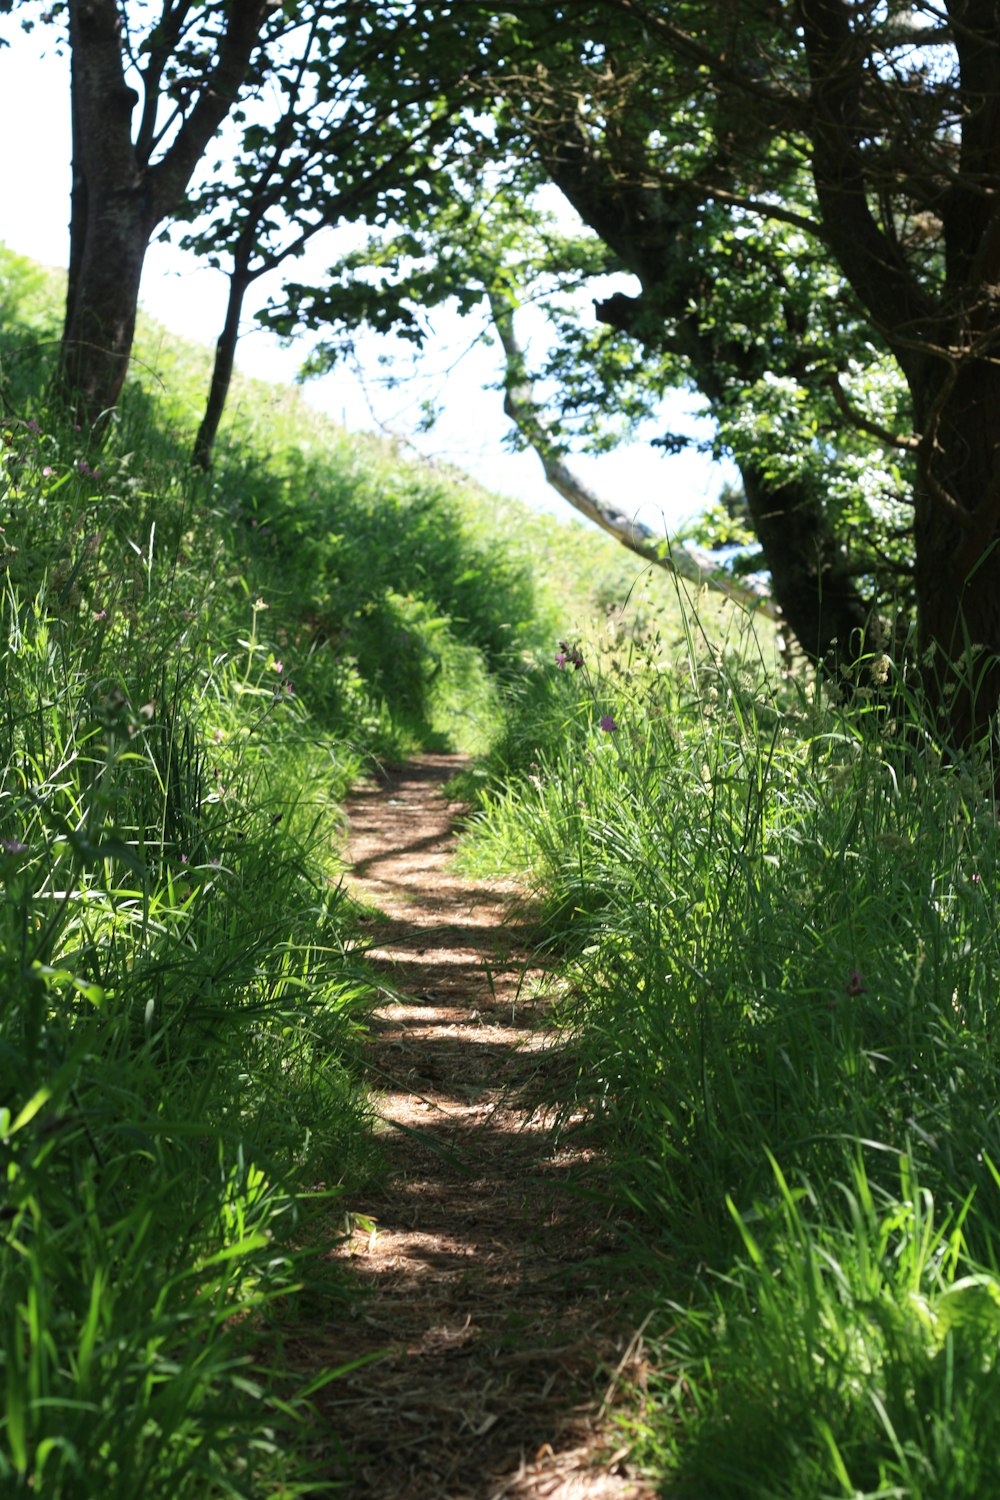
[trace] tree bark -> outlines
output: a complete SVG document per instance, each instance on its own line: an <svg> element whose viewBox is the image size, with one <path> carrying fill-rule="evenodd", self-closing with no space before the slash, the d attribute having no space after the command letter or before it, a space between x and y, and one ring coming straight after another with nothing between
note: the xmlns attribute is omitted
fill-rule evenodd
<svg viewBox="0 0 1000 1500"><path fill-rule="evenodd" d="M72 72L74 169L69 290L57 382L80 424L99 431L118 399L126 375L134 336L140 282L145 255L155 227L180 208L194 169L239 92L269 8L265 0L231 0L215 56L169 148L154 166L148 161L155 137L141 129L146 145L141 154L133 143L132 114L140 98L126 83L123 58L122 16L117 0L69 0ZM153 117L163 60L154 49L145 80L147 91L142 123Z"/></svg>
<svg viewBox="0 0 1000 1500"><path fill-rule="evenodd" d="M991 365L974 361L954 379L946 378L947 393L939 391L931 410L918 411L918 422L925 430L926 446L918 470L915 522L918 634L923 679L945 735L957 749L987 735L1000 700L1000 372Z"/></svg>
<svg viewBox="0 0 1000 1500"><path fill-rule="evenodd" d="M961 81L958 128L950 118L941 127L956 143L956 169L947 183L929 173L923 191L933 191L942 226L943 281L927 290L920 266L872 216L869 144L878 127L864 109L866 74L865 38L845 0L799 0L798 14L811 74L813 173L826 239L848 281L899 363L910 390L918 442L914 529L920 671L941 741L957 751L988 734L1000 701L1000 366L1000 326L995 289L1000 278L1000 215L992 185L1000 168L1000 21L994 0L967 0L954 31Z"/></svg>
<svg viewBox="0 0 1000 1500"><path fill-rule="evenodd" d="M207 472L212 468L215 442L229 392L234 365L242 308L246 292L253 279L248 271L235 268L230 276L230 286L225 321L217 342L209 393L204 414L197 433L192 454L192 463Z"/></svg>

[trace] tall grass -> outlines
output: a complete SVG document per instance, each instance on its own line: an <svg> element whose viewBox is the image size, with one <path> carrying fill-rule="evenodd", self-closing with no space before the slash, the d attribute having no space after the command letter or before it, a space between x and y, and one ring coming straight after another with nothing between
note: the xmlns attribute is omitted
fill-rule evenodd
<svg viewBox="0 0 1000 1500"><path fill-rule="evenodd" d="M888 705L858 694L850 711L836 709L780 670L769 647L750 635L718 645L691 614L675 637L582 644L583 667L551 664L510 712L506 742L517 776L488 790L471 839L470 859L518 866L537 881L552 941L567 955L573 985L565 1014L578 1056L577 1095L613 1149L617 1198L636 1212L636 1252L648 1265L663 1304L659 1383L654 1386L639 1448L669 1477L668 1493L721 1496L984 1496L998 1487L991 1394L1000 1320L1000 1050L996 1017L998 837L991 766L942 764L920 743L903 683Z"/></svg>
<svg viewBox="0 0 1000 1500"><path fill-rule="evenodd" d="M302 1279L303 1189L337 1185L367 1166L366 1106L350 1062L367 986L343 944L347 929L330 846L332 800L358 764L348 755L323 753L260 625L267 614L247 602L242 628L211 620L215 544L201 537L198 560L168 542L160 558L157 523L125 460L63 457L73 438L40 431L31 420L8 423L3 508L8 567L0 608L0 882L0 1131L4 1144L0 1305L3 1309L0 1480L5 1494L165 1496L299 1492L307 1467L283 1452L275 1434L308 1409L305 1391L282 1391L254 1367L262 1317ZM187 523L180 495L174 537Z"/></svg>

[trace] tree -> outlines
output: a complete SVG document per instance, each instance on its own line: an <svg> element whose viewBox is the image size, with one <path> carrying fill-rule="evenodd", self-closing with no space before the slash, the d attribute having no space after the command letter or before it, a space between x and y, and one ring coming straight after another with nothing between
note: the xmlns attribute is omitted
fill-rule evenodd
<svg viewBox="0 0 1000 1500"><path fill-rule="evenodd" d="M659 189L614 110L605 110L589 133L578 117L580 72L573 67L575 43L559 38L552 86L541 75L541 48L532 44L533 68L518 69L505 51L512 83L497 62L485 82L501 96L496 126L484 126L471 156L455 170L443 207L408 219L402 233L364 246L333 269L324 287L291 286L281 326L339 324L345 337L362 321L419 340L425 307L449 297L468 312L496 294L548 300L555 328L553 355L533 374L562 388L562 412L547 419L545 448L551 460L562 461L558 446L572 428L603 441L609 409L649 415L667 387L693 383L706 397L739 463L778 602L804 649L818 661L855 661L863 640L869 606L857 583L906 565L878 548L880 529L861 505L863 546L850 556L832 521L846 508L843 463L831 483L828 432L819 437L814 403L797 442L774 423L768 452L760 420L747 429L748 399L778 395L778 386L765 384L777 359L784 379L801 373L809 358L795 336L801 327L821 325L808 277L782 286L800 248L757 244L749 231L733 236L724 210L712 212L702 188L678 194ZM608 326L599 340L583 330L577 313L558 309L558 291L622 269L640 275L641 297L605 296L598 307ZM531 205L548 176L557 183L595 233L574 239ZM776 310L793 327L781 350L747 334ZM842 455L844 415L824 385L823 426L837 431ZM336 358L336 334L316 356ZM611 151L598 136L615 120ZM630 351L638 339L647 351L641 365ZM835 366L827 349L825 381ZM846 360L849 346L841 335L840 355Z"/></svg>
<svg viewBox="0 0 1000 1500"><path fill-rule="evenodd" d="M207 407L195 441L194 462L208 469L231 378L245 295L256 280L299 256L316 235L343 222L375 224L422 210L434 195L443 148L460 137L453 117L461 101L463 79L452 73L446 91L439 84L427 85L411 58L419 39L412 6L398 5L373 25L345 12L314 12L304 43L271 67L268 90L280 95L267 120L244 118L238 146L189 196L184 216L195 223L180 244L219 267L228 260L229 296L224 326L218 339Z"/></svg>
<svg viewBox="0 0 1000 1500"><path fill-rule="evenodd" d="M112 0L68 0L72 80L73 175L68 293L58 377L81 422L93 425L115 404L125 377L133 339L141 275L147 247L158 226L181 210L192 174L245 84L255 54L276 46L288 23L272 0L164 0L146 25L142 6Z"/></svg>
<svg viewBox="0 0 1000 1500"><path fill-rule="evenodd" d="M776 316L763 331L764 367L781 373L797 343L808 357L803 375L818 396L825 387L843 412L900 456L912 483L910 524L922 676L946 737L959 746L985 733L1000 701L1000 368L998 356L1000 266L1000 8L991 0L954 0L897 6L829 0L666 5L665 0L604 0L577 8L572 38L532 82L523 68L517 127L532 134L551 174L641 279L640 298L607 306L603 314L646 340L686 338L693 367L706 334L705 296L691 275L690 233L724 212L734 227L769 221L795 226L850 292L851 320L875 350L887 350L906 385L909 429L894 430L856 407L837 380L839 338L831 342ZM704 389L739 355L713 336L697 378ZM792 551L823 556L827 541L809 524ZM517 36L531 26L528 8L512 7L510 29ZM759 527L764 525L751 472L746 492ZM788 522L809 518L808 503L785 507Z"/></svg>
<svg viewBox="0 0 1000 1500"><path fill-rule="evenodd" d="M816 231L815 196L801 138L791 138L785 94L750 114L720 88L707 86L702 42L683 55L637 42L633 7L579 0L574 6L511 4L502 13L468 0L462 14L462 40L478 63L477 141L450 188L455 211L410 215L382 252L373 244L335 266L327 288L293 287L277 325L340 323L347 337L360 320L418 339L424 306L450 292L464 311L481 304L488 285L526 287L532 197L548 183L556 184L604 249L591 257L593 275L622 270L637 278L638 291L597 298L606 333L598 340L572 315L555 315L556 351L535 377L558 380L564 393L561 426L585 410L589 425L602 424L600 407L647 409L670 386L695 387L706 400L723 445L739 463L748 504L786 621L811 659L835 669L876 645L867 623L878 600L907 594L912 585L912 537L906 513L915 455L905 427L905 390L893 373L891 358ZM760 49L775 36L744 7L714 18L713 44ZM428 62L456 44L439 16Z"/></svg>

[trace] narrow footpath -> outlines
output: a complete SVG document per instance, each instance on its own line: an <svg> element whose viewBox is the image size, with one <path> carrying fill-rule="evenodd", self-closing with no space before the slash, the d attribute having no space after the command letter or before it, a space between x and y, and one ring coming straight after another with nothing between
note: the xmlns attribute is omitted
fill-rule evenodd
<svg viewBox="0 0 1000 1500"><path fill-rule="evenodd" d="M627 1259L600 1197L585 1195L601 1168L569 1133L560 1138L537 1106L543 1072L559 1065L558 1043L545 1023L544 975L531 970L520 929L507 918L512 889L462 878L453 872L455 806L445 801L443 786L465 763L460 757L428 754L356 793L348 804L353 891L385 915L371 923L371 959L395 997L375 1014L369 1057L391 1170L384 1190L350 1207L373 1222L340 1248L367 1293L350 1328L328 1330L329 1346L356 1355L384 1350L379 1361L332 1382L317 1399L324 1424L345 1450L351 1500L643 1500L654 1488L628 1471L610 1416L621 1401L634 1409L643 1378L643 1345L626 1309Z"/></svg>

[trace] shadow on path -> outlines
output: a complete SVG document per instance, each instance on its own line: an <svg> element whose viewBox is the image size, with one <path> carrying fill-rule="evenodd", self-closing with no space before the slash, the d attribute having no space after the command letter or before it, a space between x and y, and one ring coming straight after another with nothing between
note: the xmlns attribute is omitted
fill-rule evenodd
<svg viewBox="0 0 1000 1500"><path fill-rule="evenodd" d="M367 1290L359 1321L310 1332L314 1360L328 1343L330 1363L382 1350L380 1361L332 1382L316 1400L332 1435L346 1452L352 1497L409 1500L624 1500L654 1493L626 1467L607 1432L606 1413L623 1394L633 1403L642 1377L642 1346L624 1311L627 1266L612 1270L622 1247L598 1195L585 1192L601 1164L557 1135L528 1102L540 1072L558 1064L558 1046L545 1024L544 976L530 969L520 926L504 921L513 888L464 880L448 867L455 843L443 786L465 763L458 756L424 756L349 802L354 890L386 915L371 922L371 959L389 990L399 991L374 1017L369 1057L387 1134L390 1180L378 1196L351 1206L375 1224L338 1248Z"/></svg>

